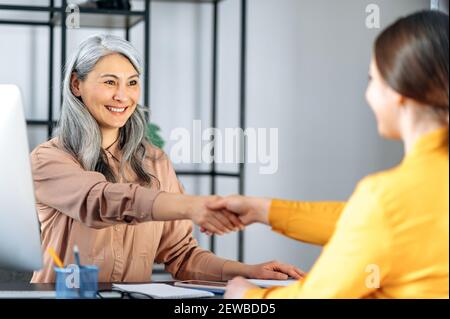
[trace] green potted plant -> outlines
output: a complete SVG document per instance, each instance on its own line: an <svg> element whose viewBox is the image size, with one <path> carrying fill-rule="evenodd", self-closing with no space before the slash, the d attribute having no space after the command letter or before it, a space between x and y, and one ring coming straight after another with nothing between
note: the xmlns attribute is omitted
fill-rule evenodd
<svg viewBox="0 0 450 319"><path fill-rule="evenodd" d="M155 146L161 149L163 148L165 143L163 139L161 138L160 134L160 130L161 130L159 126L153 123L149 123L147 127L147 136L150 142Z"/></svg>

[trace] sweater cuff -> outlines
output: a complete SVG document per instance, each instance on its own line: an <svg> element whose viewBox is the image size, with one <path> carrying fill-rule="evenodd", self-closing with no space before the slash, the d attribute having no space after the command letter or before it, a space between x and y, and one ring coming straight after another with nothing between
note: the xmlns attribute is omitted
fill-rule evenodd
<svg viewBox="0 0 450 319"><path fill-rule="evenodd" d="M155 191L148 188L142 187L138 187L135 192L134 201L131 208L131 212L127 215L133 216L141 222L152 221L153 219L153 205L155 201L159 194L163 193L163 191Z"/></svg>
<svg viewBox="0 0 450 319"><path fill-rule="evenodd" d="M264 297L267 291L267 289L257 288L251 288L253 289L246 290L243 297L245 299L264 299Z"/></svg>
<svg viewBox="0 0 450 319"><path fill-rule="evenodd" d="M286 204L283 200L273 199L270 206L269 215L269 222L273 230L280 233L285 233L287 229L290 214L290 210L286 208Z"/></svg>
<svg viewBox="0 0 450 319"><path fill-rule="evenodd" d="M224 266L227 261L226 259L213 255L215 258L211 260L207 270L207 273L215 277L214 273L215 274L220 274L220 279L216 278L212 279L213 280L217 280L222 281L223 279L223 272Z"/></svg>

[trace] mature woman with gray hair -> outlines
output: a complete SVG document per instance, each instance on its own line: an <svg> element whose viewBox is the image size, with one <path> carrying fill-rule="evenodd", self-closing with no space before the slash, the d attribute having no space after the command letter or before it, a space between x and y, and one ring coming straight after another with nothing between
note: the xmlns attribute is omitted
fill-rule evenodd
<svg viewBox="0 0 450 319"><path fill-rule="evenodd" d="M32 167L44 255L44 269L34 274L31 282L53 282L55 277L48 248L53 248L67 265L73 262L73 246L78 245L82 263L99 265L99 282L132 282L150 280L154 262L165 264L166 268L175 278L185 279L225 280L238 275L255 278L284 279L289 275L295 278L302 276L301 271L292 266L274 262L255 265L247 265L234 261L228 261L200 248L192 235L192 221L212 233L222 234L243 227L238 218L227 212L216 212L207 209L206 204L216 197L185 196L170 161L164 153L146 140L146 122L142 107L138 105L140 90L141 63L138 54L129 42L113 35L99 35L90 37L83 42L68 63L63 83L63 106L57 136L49 141L38 146L31 154Z"/></svg>

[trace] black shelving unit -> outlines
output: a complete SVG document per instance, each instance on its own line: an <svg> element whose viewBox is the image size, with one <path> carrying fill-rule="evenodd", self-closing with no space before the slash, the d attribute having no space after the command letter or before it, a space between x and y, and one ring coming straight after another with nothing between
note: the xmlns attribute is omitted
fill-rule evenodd
<svg viewBox="0 0 450 319"><path fill-rule="evenodd" d="M148 108L150 97L150 79L149 74L150 54L151 2L183 2L203 4L207 3L212 5L212 23L213 27L212 46L212 83L211 90L212 94L211 107L211 127L217 127L217 89L218 67L218 21L220 13L219 3L227 0L143 0L145 9L140 11L130 10L131 11L103 9L80 8L80 27L99 28L122 28L125 32L125 39L130 40L130 29L143 21L144 24L144 105ZM0 24L8 25L43 26L48 27L49 35L49 65L48 104L47 119L27 119L27 126L46 126L48 138L52 137L54 128L57 124L53 117L53 91L54 81L53 76L55 27L59 26L61 30L61 59L60 63L61 79L63 79L63 67L66 61L67 28L65 24L67 14L66 9L68 4L66 0L61 0L61 6L55 6L54 0L49 0L49 6L13 5L0 4L0 10L49 13L47 21L37 20L10 20L0 19ZM246 126L246 53L247 34L246 30L247 22L247 0L241 0L240 29L241 36L240 43L240 72L239 127L245 130ZM214 160L209 170L203 171L176 171L179 176L202 176L211 177L210 194L216 194L217 177L238 178L238 193L244 194L245 163L240 163L238 171L234 173L218 171ZM238 260L243 262L244 252L243 246L244 238L244 232L238 232ZM210 250L215 252L215 236L210 236Z"/></svg>
<svg viewBox="0 0 450 319"><path fill-rule="evenodd" d="M49 65L48 106L47 119L27 119L27 125L34 126L47 126L48 139L52 137L54 128L57 123L53 118L53 96L54 78L53 80L55 26L61 27L61 60L60 64L61 82L63 78L63 71L66 61L66 47L67 29L66 24L61 22L66 20L68 12L66 12L67 4L67 0L61 0L61 4L58 8L54 3L54 0L50 0L48 6L14 5L6 5L0 4L0 10L31 12L44 12L49 14L47 21L39 20L9 20L1 19L0 24L9 25L40 26L44 26L48 27L49 33ZM129 32L132 27L143 21L145 23L144 36L144 87L148 89L149 85L148 69L149 63L149 47L148 43L149 35L150 17L149 12L150 8L149 1L145 1L145 11L139 11L112 10L102 9L80 8L80 13L84 17L79 27L98 28L123 28L125 31L125 38L129 41ZM147 89L144 89L144 105L149 105L149 93Z"/></svg>

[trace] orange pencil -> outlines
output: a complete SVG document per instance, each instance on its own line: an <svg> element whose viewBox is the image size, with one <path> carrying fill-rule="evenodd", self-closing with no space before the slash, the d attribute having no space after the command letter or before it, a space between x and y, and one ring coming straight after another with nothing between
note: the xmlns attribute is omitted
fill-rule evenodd
<svg viewBox="0 0 450 319"><path fill-rule="evenodd" d="M53 248L49 247L48 250L49 253L52 257L55 264L60 268L64 268L64 264L63 263L56 253Z"/></svg>

